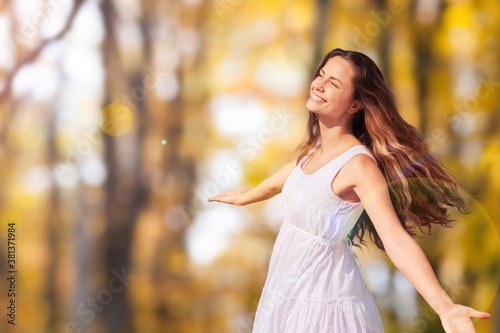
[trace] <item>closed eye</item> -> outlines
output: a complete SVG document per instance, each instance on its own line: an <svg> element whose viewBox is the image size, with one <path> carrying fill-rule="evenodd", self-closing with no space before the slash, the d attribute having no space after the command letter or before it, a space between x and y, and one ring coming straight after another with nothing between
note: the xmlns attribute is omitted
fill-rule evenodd
<svg viewBox="0 0 500 333"><path fill-rule="evenodd" d="M338 87L339 86L332 82L335 80L338 81L342 86L342 82L339 79L332 76L329 77L329 78L331 81L332 85L333 85L338 88ZM319 77L323 78L324 72L324 71L325 70L321 69L318 75Z"/></svg>
<svg viewBox="0 0 500 333"><path fill-rule="evenodd" d="M319 77L323 78L323 74L324 76L323 72L324 72L322 69L318 75ZM334 87L338 88L338 86L334 83L332 79L331 78L331 82L330 82Z"/></svg>

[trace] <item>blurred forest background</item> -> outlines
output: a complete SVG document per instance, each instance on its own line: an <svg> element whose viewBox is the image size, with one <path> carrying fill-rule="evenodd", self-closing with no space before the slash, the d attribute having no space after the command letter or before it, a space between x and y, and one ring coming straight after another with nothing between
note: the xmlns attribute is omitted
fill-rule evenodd
<svg viewBox="0 0 500 333"><path fill-rule="evenodd" d="M477 323L477 332L500 332L500 299L497 291L500 279L499 205L500 183L500 5L494 0L309 0L33 0L0 1L0 304L1 332L48 333L84 332L143 333L251 332L253 318L267 272L270 253L283 215L280 195L265 202L242 207L206 202L208 196L239 187L251 188L296 157L292 151L305 136L307 116L305 105L312 73L319 59L335 47L363 51L378 63L395 94L403 117L423 133L430 147L463 185L474 210L470 215L456 215L458 222L453 229L436 230L436 236L419 239L439 278L454 300L492 313L492 319ZM357 251L365 279L379 306L387 332L443 332L439 320L383 253L371 246ZM16 222L17 280L17 325L7 324L7 223Z"/></svg>

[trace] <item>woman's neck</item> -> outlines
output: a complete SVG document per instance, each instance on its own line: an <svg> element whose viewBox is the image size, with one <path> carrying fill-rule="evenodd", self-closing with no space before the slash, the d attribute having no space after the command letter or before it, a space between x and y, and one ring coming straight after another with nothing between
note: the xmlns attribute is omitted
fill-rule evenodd
<svg viewBox="0 0 500 333"><path fill-rule="evenodd" d="M328 152L337 150L339 148L343 148L342 146L354 144L358 141L353 134L350 124L330 124L326 123L320 119L319 122L319 126L321 142L318 149L323 152Z"/></svg>

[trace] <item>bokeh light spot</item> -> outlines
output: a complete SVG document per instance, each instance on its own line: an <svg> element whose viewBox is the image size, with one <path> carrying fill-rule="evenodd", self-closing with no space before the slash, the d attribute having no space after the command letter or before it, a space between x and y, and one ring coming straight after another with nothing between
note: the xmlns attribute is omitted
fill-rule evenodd
<svg viewBox="0 0 500 333"><path fill-rule="evenodd" d="M101 129L107 134L111 136L120 136L126 134L130 129L132 125L133 121L133 117L130 108L123 104L119 103L111 103L102 109L101 113L100 124Z"/></svg>

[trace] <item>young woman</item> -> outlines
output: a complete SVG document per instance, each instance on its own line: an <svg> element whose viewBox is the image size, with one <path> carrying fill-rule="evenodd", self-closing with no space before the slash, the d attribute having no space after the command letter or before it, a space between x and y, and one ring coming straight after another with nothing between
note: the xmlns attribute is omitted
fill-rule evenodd
<svg viewBox="0 0 500 333"><path fill-rule="evenodd" d="M367 56L358 52L335 49L326 55L315 71L306 107L309 111L308 138L295 149L300 152L298 157L250 191L244 189L227 192L207 199L237 205L244 205L268 199L281 192L285 211L285 219L280 228L271 256L268 274L257 309L253 332L296 332L375 333L384 332L377 307L362 278L352 250L352 239L357 237L361 243L366 230L372 241L385 252L439 316L446 333L475 332L471 317L490 318L489 314L453 302L440 285L425 255L413 238L416 234L415 228L429 230L433 224L448 226L453 222L447 212L447 207L455 207L464 213L468 209L457 189L457 184L444 170L443 166L429 151L421 135L399 115L394 97L375 63Z"/></svg>

